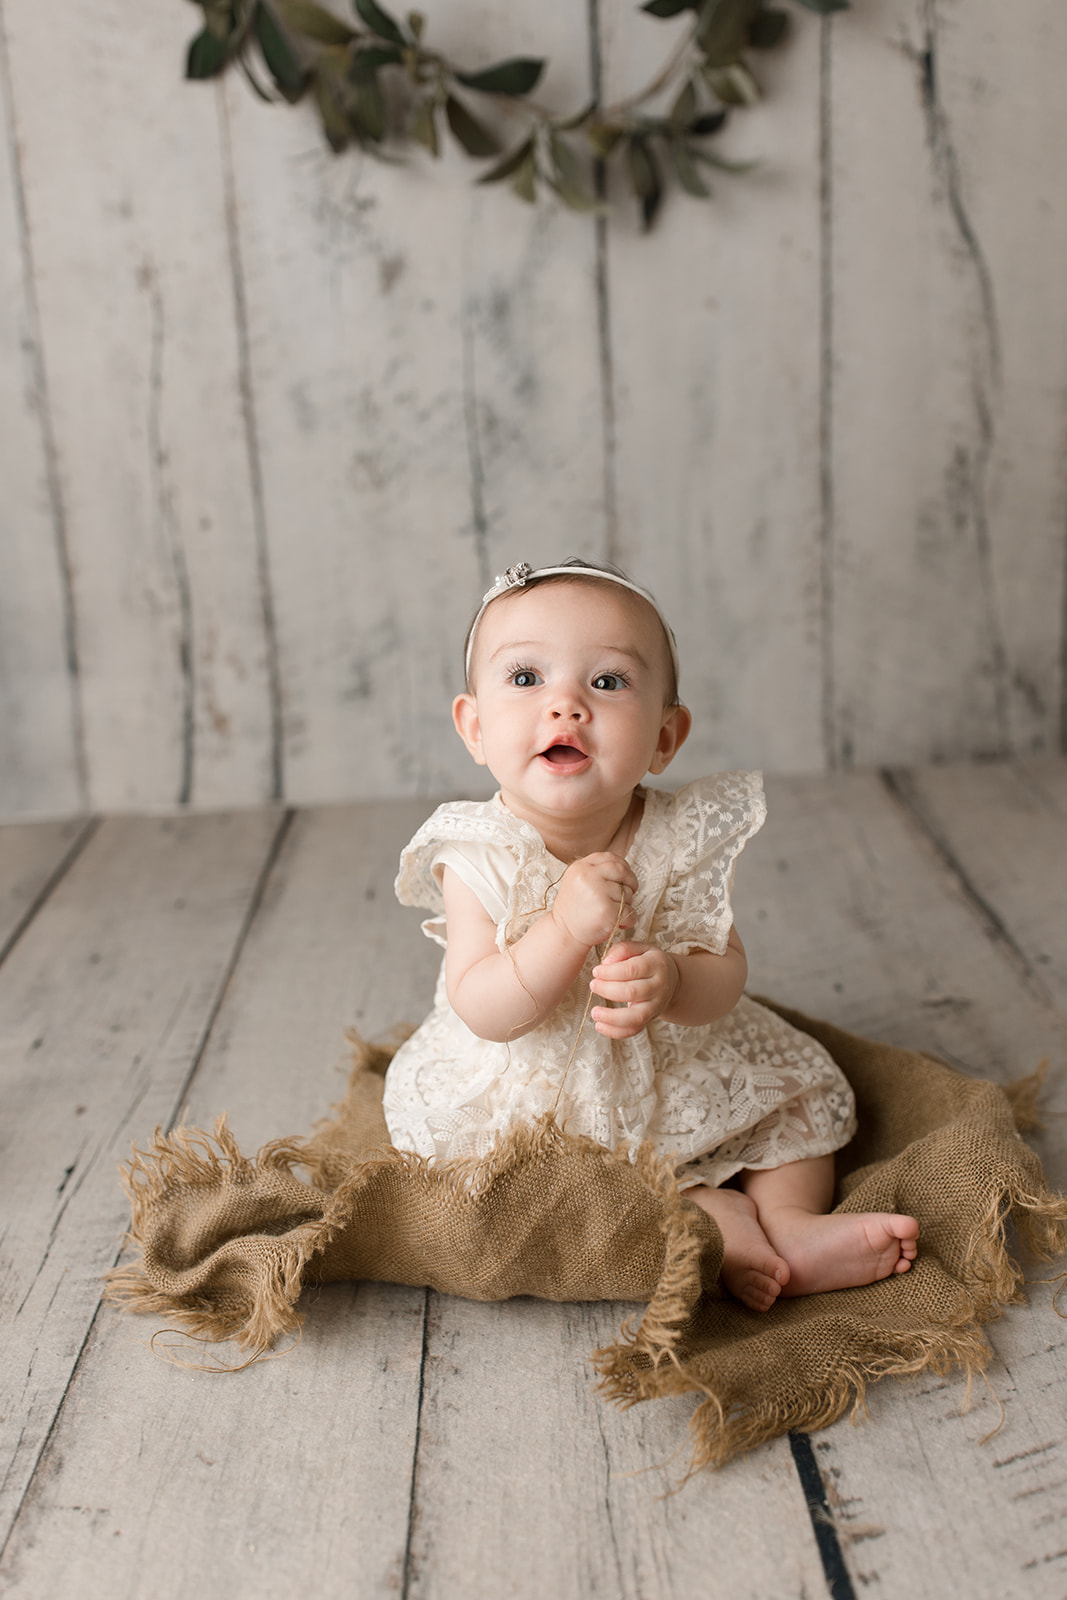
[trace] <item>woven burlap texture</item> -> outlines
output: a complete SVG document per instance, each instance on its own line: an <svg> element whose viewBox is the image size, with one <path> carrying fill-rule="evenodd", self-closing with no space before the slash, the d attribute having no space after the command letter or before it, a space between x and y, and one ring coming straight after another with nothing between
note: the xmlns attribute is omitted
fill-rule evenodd
<svg viewBox="0 0 1067 1600"><path fill-rule="evenodd" d="M563 1132L549 1119L515 1132L485 1162L433 1164L390 1147L380 1105L387 1050L354 1042L355 1064L346 1099L310 1139L280 1139L246 1160L220 1117L213 1134L182 1128L135 1155L123 1174L133 1204L130 1236L142 1258L110 1274L108 1298L133 1309L165 1315L203 1339L234 1339L254 1356L300 1324L296 1303L303 1287L338 1280L386 1280L487 1301L525 1295L555 1300L644 1301L644 1315L624 1324L615 1343L594 1355L604 1393L624 1404L695 1390L703 1397L693 1417L694 1466L721 1462L789 1429L824 1427L861 1401L872 1378L962 1366L969 1375L984 1369L990 1351L980 1326L1022 1295L1022 1269L1008 1248L1009 1222L1029 1258L1054 1261L1067 1243L1067 1200L1049 1192L1038 1160L1017 1132L1032 1119L1034 1079L1009 1090L965 1076L932 1057L874 1042L776 1006L782 1015L824 1044L849 1078L857 1098L859 1133L837 1159L839 1210L894 1210L919 1217L920 1255L911 1270L870 1286L781 1301L766 1315L750 1312L718 1288L723 1243L712 1220L679 1194L670 1166L645 1150L612 1152Z"/></svg>

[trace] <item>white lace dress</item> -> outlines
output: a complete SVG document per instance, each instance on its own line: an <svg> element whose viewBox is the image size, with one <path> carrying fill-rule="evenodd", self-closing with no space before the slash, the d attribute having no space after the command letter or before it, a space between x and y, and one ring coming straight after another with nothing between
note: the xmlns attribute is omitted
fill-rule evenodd
<svg viewBox="0 0 1067 1600"><path fill-rule="evenodd" d="M548 1020L509 1045L478 1038L449 1007L442 964L432 1013L396 1054L387 1074L383 1107L393 1144L432 1157L482 1157L505 1130L554 1109L561 1126L610 1147L643 1140L676 1159L681 1183L720 1185L741 1168L769 1168L841 1148L855 1133L854 1099L844 1077L822 1046L746 996L725 1017L712 1024L684 1028L658 1019L631 1040L609 1041L587 1021L568 1067L598 956L594 950L568 993ZM633 901L637 922L626 936L678 954L699 950L723 954L733 920L730 898L735 858L766 817L760 774L728 773L687 785L672 795L649 790L628 859L640 885ZM472 890L497 924L497 948L520 937L549 904L565 866L549 854L535 828L511 815L498 794L492 801L445 803L428 819L402 854L396 891L400 901L435 913L422 930L445 945L441 873L447 863Z"/></svg>

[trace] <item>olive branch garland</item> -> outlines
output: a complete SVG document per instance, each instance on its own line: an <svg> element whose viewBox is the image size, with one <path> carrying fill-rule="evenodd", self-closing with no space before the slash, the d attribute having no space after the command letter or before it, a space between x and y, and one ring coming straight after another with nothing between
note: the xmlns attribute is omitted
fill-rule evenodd
<svg viewBox="0 0 1067 1600"><path fill-rule="evenodd" d="M606 165L622 164L647 232L660 212L669 173L689 195L706 200L712 193L702 167L742 173L756 163L727 161L704 142L724 128L730 110L756 104L762 93L745 53L776 48L788 35L790 14L763 0L649 0L640 9L657 19L693 12L692 24L656 75L641 90L607 107L593 102L571 115L553 115L531 98L547 64L543 58L513 57L478 71L465 71L425 44L426 18L414 10L400 23L375 0L353 0L360 28L310 0L193 0L204 12L204 26L189 45L185 75L193 79L215 78L236 62L260 97L292 103L312 96L328 143L336 154L353 145L389 161L390 147L416 144L438 157L443 123L469 157L494 162L477 180L481 185L506 182L520 199L533 204L544 187L574 211L603 214ZM467 101L470 93L522 116L521 137L509 148ZM822 14L848 9L850 0L796 0L808 10ZM646 109L662 95L671 98L666 113Z"/></svg>

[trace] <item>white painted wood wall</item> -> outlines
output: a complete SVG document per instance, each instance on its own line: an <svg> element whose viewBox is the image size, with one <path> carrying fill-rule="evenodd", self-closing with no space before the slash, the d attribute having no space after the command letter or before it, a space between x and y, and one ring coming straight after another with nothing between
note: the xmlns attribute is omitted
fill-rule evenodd
<svg viewBox="0 0 1067 1600"><path fill-rule="evenodd" d="M1056 0L863 0L829 23L795 9L793 43L761 63L769 101L735 120L729 148L764 158L758 174L720 180L711 206L673 195L656 235L640 238L628 209L604 224L473 188L463 159L396 170L326 152L311 110L262 107L236 78L221 88L184 83L181 61L198 14L180 1L70 0L60 14L36 0L0 0L0 812L18 814L476 792L476 778L447 721L465 622L486 581L507 562L577 553L617 559L656 590L676 623L696 729L678 775L737 764L782 771L1058 750L1063 744L1067 394L1066 5ZM572 107L588 98L593 36L609 96L647 79L672 35L625 0L540 0L506 8L482 0L441 0L430 9L431 37L474 66L514 52L552 57L544 98Z"/></svg>

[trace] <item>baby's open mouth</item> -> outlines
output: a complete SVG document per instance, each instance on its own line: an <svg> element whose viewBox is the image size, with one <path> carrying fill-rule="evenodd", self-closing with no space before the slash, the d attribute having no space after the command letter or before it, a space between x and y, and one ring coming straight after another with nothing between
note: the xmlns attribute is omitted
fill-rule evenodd
<svg viewBox="0 0 1067 1600"><path fill-rule="evenodd" d="M550 746L540 753L542 758L559 771L576 770L588 763L589 758L581 749L566 743L558 743Z"/></svg>

